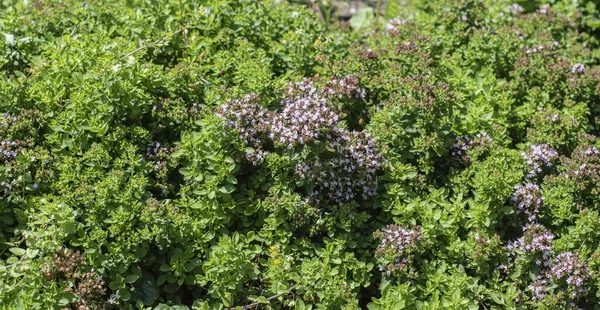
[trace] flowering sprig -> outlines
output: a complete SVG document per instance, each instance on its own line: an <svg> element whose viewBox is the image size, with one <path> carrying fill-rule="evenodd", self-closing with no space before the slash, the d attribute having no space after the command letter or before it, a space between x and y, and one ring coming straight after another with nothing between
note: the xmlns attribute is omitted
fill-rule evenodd
<svg viewBox="0 0 600 310"><path fill-rule="evenodd" d="M577 63L573 65L571 69L571 73L584 73L585 71L585 67L584 65L580 63Z"/></svg>
<svg viewBox="0 0 600 310"><path fill-rule="evenodd" d="M594 146L580 146L575 149L570 158L564 158L563 160L562 167L563 171L560 176L568 180L574 181L577 189L582 190L591 189L595 194L600 192L600 171L600 151Z"/></svg>
<svg viewBox="0 0 600 310"><path fill-rule="evenodd" d="M394 18L389 21L388 22L385 27L385 30L389 32L397 31L399 27L408 23L410 21L398 18Z"/></svg>
<svg viewBox="0 0 600 310"><path fill-rule="evenodd" d="M517 208L517 213L524 213L527 217L529 222L534 221L540 212L544 202L544 198L541 194L541 191L538 185L531 183L526 183L528 184L518 186L515 192L512 197L512 200Z"/></svg>
<svg viewBox="0 0 600 310"><path fill-rule="evenodd" d="M524 8L522 6L517 3L513 3L513 4L509 6L509 9L512 14L517 15L521 14L524 10Z"/></svg>
<svg viewBox="0 0 600 310"><path fill-rule="evenodd" d="M389 276L394 271L404 271L412 260L410 253L418 248L418 243L422 236L421 230L419 226L415 226L410 230L396 224L391 224L378 231L374 232L374 237L381 240L380 244L377 249L376 254L383 262L380 266L380 270L385 272Z"/></svg>
<svg viewBox="0 0 600 310"><path fill-rule="evenodd" d="M542 266L548 266L551 264L550 259L552 251L552 242L555 237L553 233L540 224L528 223L523 228L523 236L515 241L510 241L507 245L510 255L515 256L519 254L534 256L536 265Z"/></svg>
<svg viewBox="0 0 600 310"><path fill-rule="evenodd" d="M484 148L490 145L494 141L488 134L484 132L485 133L478 133L472 138L466 135L462 137L456 137L455 142L452 146L451 153L455 160L461 162L469 162L471 158L467 153L469 151L477 147Z"/></svg>
<svg viewBox="0 0 600 310"><path fill-rule="evenodd" d="M11 161L16 158L21 149L20 148L20 143L17 141L13 141L9 139L5 139L5 140L0 141L0 162L1 160L4 164L8 164Z"/></svg>
<svg viewBox="0 0 600 310"><path fill-rule="evenodd" d="M579 257L578 253L566 252L558 255L553 262L549 275L554 280L564 280L567 286L567 290L571 298L576 298L587 294L588 290L584 283L590 278L590 271L585 260Z"/></svg>
<svg viewBox="0 0 600 310"><path fill-rule="evenodd" d="M308 194L318 202L321 195L333 202L344 203L358 198L367 199L375 195L377 188L376 172L383 166L383 159L376 146L374 139L367 132L354 132L341 128L341 116L331 108L329 98L340 96L353 96L359 99L365 94L358 87L358 80L352 76L347 76L341 79L328 82L322 89L318 89L311 80L306 80L291 84L283 91L286 97L281 102L284 108L279 113L268 110L259 105L260 98L256 95L250 95L238 100L231 100L222 105L217 114L225 120L226 126L236 130L240 139L255 150L247 154L247 159L254 165L260 164L271 151L266 149L273 148L277 151L287 151L310 146L314 153L295 165L296 175L305 182L313 183L315 187ZM325 153L334 153L334 156L320 156Z"/></svg>
<svg viewBox="0 0 600 310"><path fill-rule="evenodd" d="M558 159L558 153L554 149L549 146L545 144L535 144L530 146L529 150L521 153L527 162L528 168L527 178L533 178L541 175L544 169L545 168L552 167L555 160ZM552 119L554 122L554 115Z"/></svg>
<svg viewBox="0 0 600 310"><path fill-rule="evenodd" d="M161 144L161 142L157 141L153 141L147 145L146 154L146 158L156 161L153 168L158 171L164 168L166 168L167 164L166 160L170 153L171 153L171 149L165 145Z"/></svg>

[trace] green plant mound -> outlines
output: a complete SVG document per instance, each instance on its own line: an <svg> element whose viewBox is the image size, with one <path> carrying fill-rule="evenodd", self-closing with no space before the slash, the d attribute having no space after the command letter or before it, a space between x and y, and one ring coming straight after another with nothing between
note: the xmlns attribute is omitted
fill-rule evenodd
<svg viewBox="0 0 600 310"><path fill-rule="evenodd" d="M506 1L408 1L403 7L389 0L386 8L363 8L347 22L338 22L323 0L315 4L246 0L171 1L25 1L0 1L0 178L0 309L596 309L600 298L600 76L596 9L593 1L510 2Z"/></svg>

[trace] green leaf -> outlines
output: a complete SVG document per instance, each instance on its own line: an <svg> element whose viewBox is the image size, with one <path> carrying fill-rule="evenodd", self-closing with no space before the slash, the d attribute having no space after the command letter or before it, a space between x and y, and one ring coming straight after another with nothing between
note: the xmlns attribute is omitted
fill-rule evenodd
<svg viewBox="0 0 600 310"><path fill-rule="evenodd" d="M69 292L70 293L62 293L59 298L58 300L58 304L61 306L66 306L72 303L77 301L79 299L77 295L73 293Z"/></svg>
<svg viewBox="0 0 600 310"><path fill-rule="evenodd" d="M62 228L65 233L69 234L73 234L77 231L77 227L75 223L71 222L66 222L62 224Z"/></svg>
<svg viewBox="0 0 600 310"><path fill-rule="evenodd" d="M353 29L355 30L359 30L369 25L370 23L374 18L373 9L370 7L364 7L357 12L350 18L349 22Z"/></svg>
<svg viewBox="0 0 600 310"><path fill-rule="evenodd" d="M124 290L122 291L120 291L120 299L124 301L128 301L131 297L131 295L130 291Z"/></svg>
<svg viewBox="0 0 600 310"><path fill-rule="evenodd" d="M133 283L138 280L139 276L136 274L129 274L129 275L125 277L124 282L127 283Z"/></svg>
<svg viewBox="0 0 600 310"><path fill-rule="evenodd" d="M159 286L163 285L166 281L167 279L167 275L165 274L160 275L157 279L157 285Z"/></svg>
<svg viewBox="0 0 600 310"><path fill-rule="evenodd" d="M398 1L399 0L389 0L386 5L384 16L386 19L390 20L397 17L399 15L400 11L400 7Z"/></svg>
<svg viewBox="0 0 600 310"><path fill-rule="evenodd" d="M16 255L19 256L21 256L25 254L26 250L21 248L10 248L10 252L11 252Z"/></svg>
<svg viewBox="0 0 600 310"><path fill-rule="evenodd" d="M219 191L222 193L227 193L227 194L231 193L235 190L235 186L231 185L230 183L219 188Z"/></svg>
<svg viewBox="0 0 600 310"><path fill-rule="evenodd" d="M264 304L268 304L269 302L266 297L262 296L260 296L255 300L259 303Z"/></svg>
<svg viewBox="0 0 600 310"><path fill-rule="evenodd" d="M166 264L162 264L159 269L159 270L163 272L170 271L171 269L170 265Z"/></svg>
<svg viewBox="0 0 600 310"><path fill-rule="evenodd" d="M159 296L159 290L156 279L150 274L145 273L141 278L140 281L137 281L135 286L136 294L135 298L137 298L143 302L146 306L150 306L155 303Z"/></svg>

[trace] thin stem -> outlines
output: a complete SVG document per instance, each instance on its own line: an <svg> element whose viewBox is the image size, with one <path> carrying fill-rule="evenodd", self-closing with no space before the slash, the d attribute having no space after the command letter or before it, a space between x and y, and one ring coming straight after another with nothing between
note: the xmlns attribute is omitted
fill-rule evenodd
<svg viewBox="0 0 600 310"><path fill-rule="evenodd" d="M188 33L186 24L185 23L182 0L179 0L180 12L180 25L182 28L183 33L184 37L185 47L185 57L189 65L190 62L189 55L189 47L187 33Z"/></svg>

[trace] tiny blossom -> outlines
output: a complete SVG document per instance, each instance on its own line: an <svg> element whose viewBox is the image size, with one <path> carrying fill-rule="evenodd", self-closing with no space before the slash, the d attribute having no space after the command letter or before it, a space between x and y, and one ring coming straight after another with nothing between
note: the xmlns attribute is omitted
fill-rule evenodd
<svg viewBox="0 0 600 310"><path fill-rule="evenodd" d="M548 230L543 226L539 224L529 223L523 229L524 231L523 236L515 241L512 241L507 244L507 248L512 255L516 255L518 253L529 255L536 255L541 254L541 259L536 259L536 264L539 265L550 266L550 257L552 249L552 242L555 237L553 233Z"/></svg>
<svg viewBox="0 0 600 310"><path fill-rule="evenodd" d="M547 292L547 287L548 281L542 277L538 277L534 283L528 286L528 289L531 291L532 295L532 301L536 302L541 300L546 296Z"/></svg>
<svg viewBox="0 0 600 310"><path fill-rule="evenodd" d="M510 10L512 14L518 15L522 13L524 10L524 8L517 3L513 3L513 4L509 6L509 10Z"/></svg>
<svg viewBox="0 0 600 310"><path fill-rule="evenodd" d="M20 143L18 141L14 141L7 139L0 141L0 161L6 164L7 164L14 159L15 159L18 154L21 150L19 147Z"/></svg>
<svg viewBox="0 0 600 310"><path fill-rule="evenodd" d="M550 167L554 164L551 162L558 158L558 153L553 149L549 146L545 144L535 144L530 146L530 149L526 152L522 152L522 156L526 159L529 171L528 170L527 177L529 178L533 178L540 175L543 171L543 168Z"/></svg>
<svg viewBox="0 0 600 310"><path fill-rule="evenodd" d="M528 183L528 184L517 187L515 192L512 197L512 201L513 201L517 208L517 213L523 213L527 216L529 221L531 222L535 220L540 211L543 206L544 201L544 197L541 196L541 191L538 185L532 183Z"/></svg>
<svg viewBox="0 0 600 310"><path fill-rule="evenodd" d="M515 30L515 32L519 39L522 40L524 39L524 35L518 30Z"/></svg>
<svg viewBox="0 0 600 310"><path fill-rule="evenodd" d="M8 195L9 191L13 190L12 189L12 185L7 182L3 181L0 183L1 190L4 196Z"/></svg>
<svg viewBox="0 0 600 310"><path fill-rule="evenodd" d="M584 65L580 63L576 63L576 64L572 66L571 71L571 73L584 73L585 71L585 67Z"/></svg>
<svg viewBox="0 0 600 310"><path fill-rule="evenodd" d="M333 79L325 84L322 90L325 96L329 98L338 97L340 98L345 96L349 98L353 98L359 100L365 100L365 89L359 87L359 81L357 77L353 75L348 75L340 79Z"/></svg>
<svg viewBox="0 0 600 310"><path fill-rule="evenodd" d="M420 227L416 226L411 229L407 229L395 224L391 224L374 233L374 237L382 240L376 251L376 255L381 256L390 256L394 258L392 263L380 266L380 270L385 271L389 275L392 270L402 270L410 260L407 256L407 251L417 249L418 243L422 236Z"/></svg>
<svg viewBox="0 0 600 310"><path fill-rule="evenodd" d="M168 157L172 150L158 141L153 141L147 145L146 152L146 157L149 159L154 160L154 167L153 165L154 170L161 170L167 167L167 163L166 158Z"/></svg>
<svg viewBox="0 0 600 310"><path fill-rule="evenodd" d="M570 158L565 158L562 164L562 168L565 169L560 175L566 179L575 181L576 187L580 190L584 190L589 187L598 191L600 190L598 186L600 183L600 151L594 146L586 146L584 147L580 146L575 149Z"/></svg>
<svg viewBox="0 0 600 310"><path fill-rule="evenodd" d="M525 51L526 54L531 54L538 53L543 51L545 47L541 45L539 45L539 46L531 48L527 48Z"/></svg>
<svg viewBox="0 0 600 310"><path fill-rule="evenodd" d="M395 18L391 20L386 24L386 31L395 31L401 26L407 23L409 21L398 18Z"/></svg>
<svg viewBox="0 0 600 310"><path fill-rule="evenodd" d="M114 305L118 304L118 301L120 297L120 290L118 290L109 296L109 297L107 301L109 305L110 304Z"/></svg>
<svg viewBox="0 0 600 310"><path fill-rule="evenodd" d="M549 275L554 280L565 280L571 297L574 298L587 294L588 288L584 285L590 276L590 271L585 260L581 259L577 253L566 252L558 255L553 262Z"/></svg>
<svg viewBox="0 0 600 310"><path fill-rule="evenodd" d="M481 237L477 232L474 237L476 242L479 243L486 244L484 243L489 243L493 240L490 239L487 239L483 237Z"/></svg>
<svg viewBox="0 0 600 310"><path fill-rule="evenodd" d="M159 154L165 152L167 152L168 148L163 145L158 141L153 141L147 145L146 152L146 157L150 158L154 158Z"/></svg>
<svg viewBox="0 0 600 310"><path fill-rule="evenodd" d="M543 5L539 10L538 8L537 13L541 14L545 14L549 13L550 9L549 11L549 7L548 5Z"/></svg>
<svg viewBox="0 0 600 310"><path fill-rule="evenodd" d="M501 264L496 267L497 269L502 271L506 274L510 273L509 272L509 267L503 264Z"/></svg>
<svg viewBox="0 0 600 310"><path fill-rule="evenodd" d="M483 132L485 133L476 134L474 138L471 139L470 137L466 135L461 138L456 136L455 142L452 146L451 153L454 158L459 161L469 161L469 157L466 152L478 146L483 147L490 145L493 141L491 137L487 133Z"/></svg>

